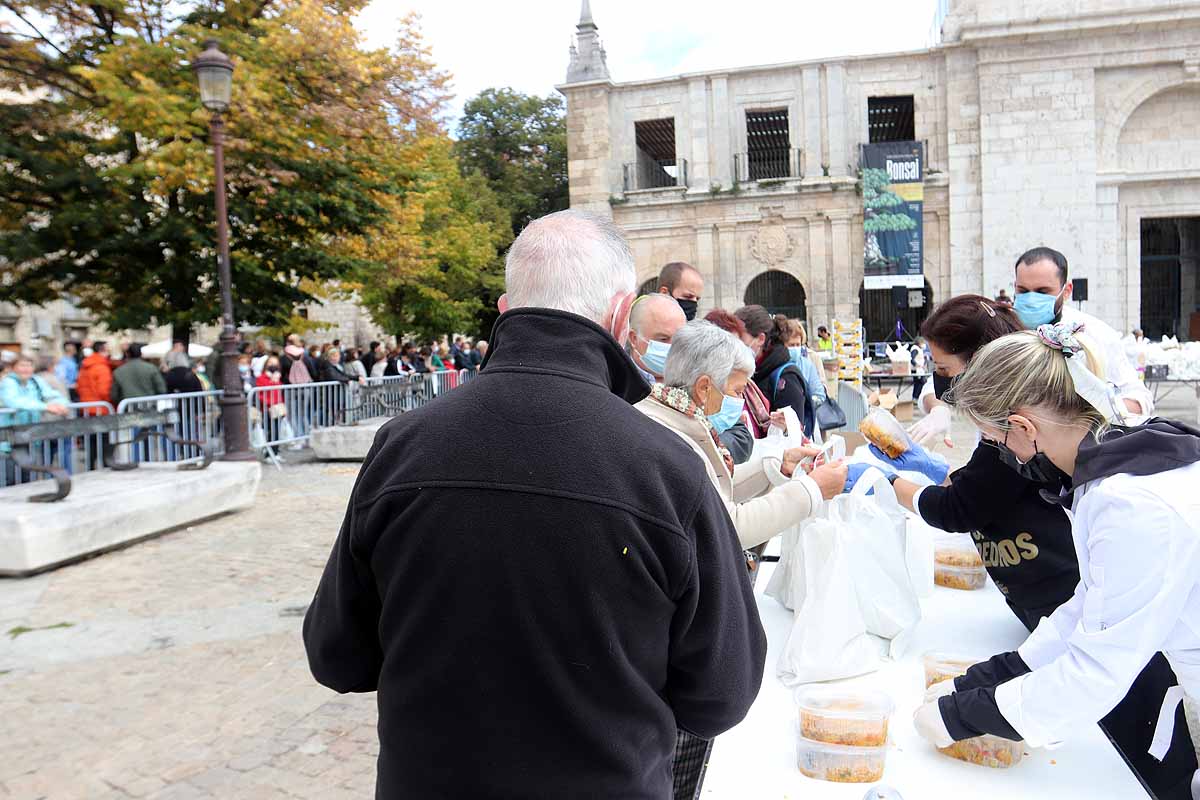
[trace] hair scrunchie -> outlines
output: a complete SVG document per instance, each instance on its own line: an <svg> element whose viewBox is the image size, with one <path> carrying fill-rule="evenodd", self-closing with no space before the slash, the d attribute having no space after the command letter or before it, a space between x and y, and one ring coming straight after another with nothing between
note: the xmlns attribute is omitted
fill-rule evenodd
<svg viewBox="0 0 1200 800"><path fill-rule="evenodd" d="M1085 326L1082 322L1060 322L1052 324L1044 324L1037 327L1036 332L1042 342L1052 348L1060 351L1068 358L1085 349L1076 337L1077 333L1084 330Z"/></svg>
<svg viewBox="0 0 1200 800"><path fill-rule="evenodd" d="M1092 373L1086 365L1086 359L1074 359L1074 355L1086 351L1076 335L1086 327L1080 322L1061 323L1040 325L1036 330L1039 339L1048 346L1063 353L1076 393L1108 420L1117 424L1126 424L1127 412L1120 401L1115 385Z"/></svg>

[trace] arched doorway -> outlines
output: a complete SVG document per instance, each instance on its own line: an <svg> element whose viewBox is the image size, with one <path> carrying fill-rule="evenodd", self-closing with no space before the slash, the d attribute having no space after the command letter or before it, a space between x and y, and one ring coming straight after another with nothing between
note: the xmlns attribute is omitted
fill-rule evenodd
<svg viewBox="0 0 1200 800"><path fill-rule="evenodd" d="M867 342L888 342L897 340L897 324L901 326L903 339L911 340L917 336L921 324L932 310L933 292L927 280L922 290L905 290L904 304L909 307L898 307L891 289L866 290L860 283L860 312ZM912 294L921 291L921 305L914 307Z"/></svg>
<svg viewBox="0 0 1200 800"><path fill-rule="evenodd" d="M657 276L653 276L642 283L639 288L638 293L639 296L653 293L657 290L658 278Z"/></svg>
<svg viewBox="0 0 1200 800"><path fill-rule="evenodd" d="M744 304L749 305L761 305L773 314L782 314L790 318L806 321L806 293L801 283L790 274L779 270L770 270L756 276L748 285L744 295Z"/></svg>

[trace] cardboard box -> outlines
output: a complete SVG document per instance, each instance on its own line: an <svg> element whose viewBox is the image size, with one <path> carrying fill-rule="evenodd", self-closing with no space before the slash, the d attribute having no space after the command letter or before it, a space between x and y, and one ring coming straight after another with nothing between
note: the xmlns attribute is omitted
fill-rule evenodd
<svg viewBox="0 0 1200 800"><path fill-rule="evenodd" d="M888 411L900 422L912 422L914 414L914 402L910 400L899 401L895 389L888 389L881 392L872 392L868 398L868 406L876 406Z"/></svg>

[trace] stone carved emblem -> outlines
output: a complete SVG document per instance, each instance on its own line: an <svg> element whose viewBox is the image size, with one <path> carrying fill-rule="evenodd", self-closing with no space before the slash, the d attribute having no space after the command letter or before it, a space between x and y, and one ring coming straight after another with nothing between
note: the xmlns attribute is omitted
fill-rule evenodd
<svg viewBox="0 0 1200 800"><path fill-rule="evenodd" d="M770 208L763 208L763 221L752 237L750 243L751 255L761 263L769 267L777 265L787 260L795 250L795 241L788 232L780 211Z"/></svg>

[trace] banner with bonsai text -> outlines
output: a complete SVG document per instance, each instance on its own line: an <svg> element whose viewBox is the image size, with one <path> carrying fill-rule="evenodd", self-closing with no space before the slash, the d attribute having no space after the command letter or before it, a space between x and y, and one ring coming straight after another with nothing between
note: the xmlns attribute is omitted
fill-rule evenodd
<svg viewBox="0 0 1200 800"><path fill-rule="evenodd" d="M864 289L885 289L895 286L923 289L923 192L924 152L923 143L912 141L863 144L861 158L864 213Z"/></svg>

